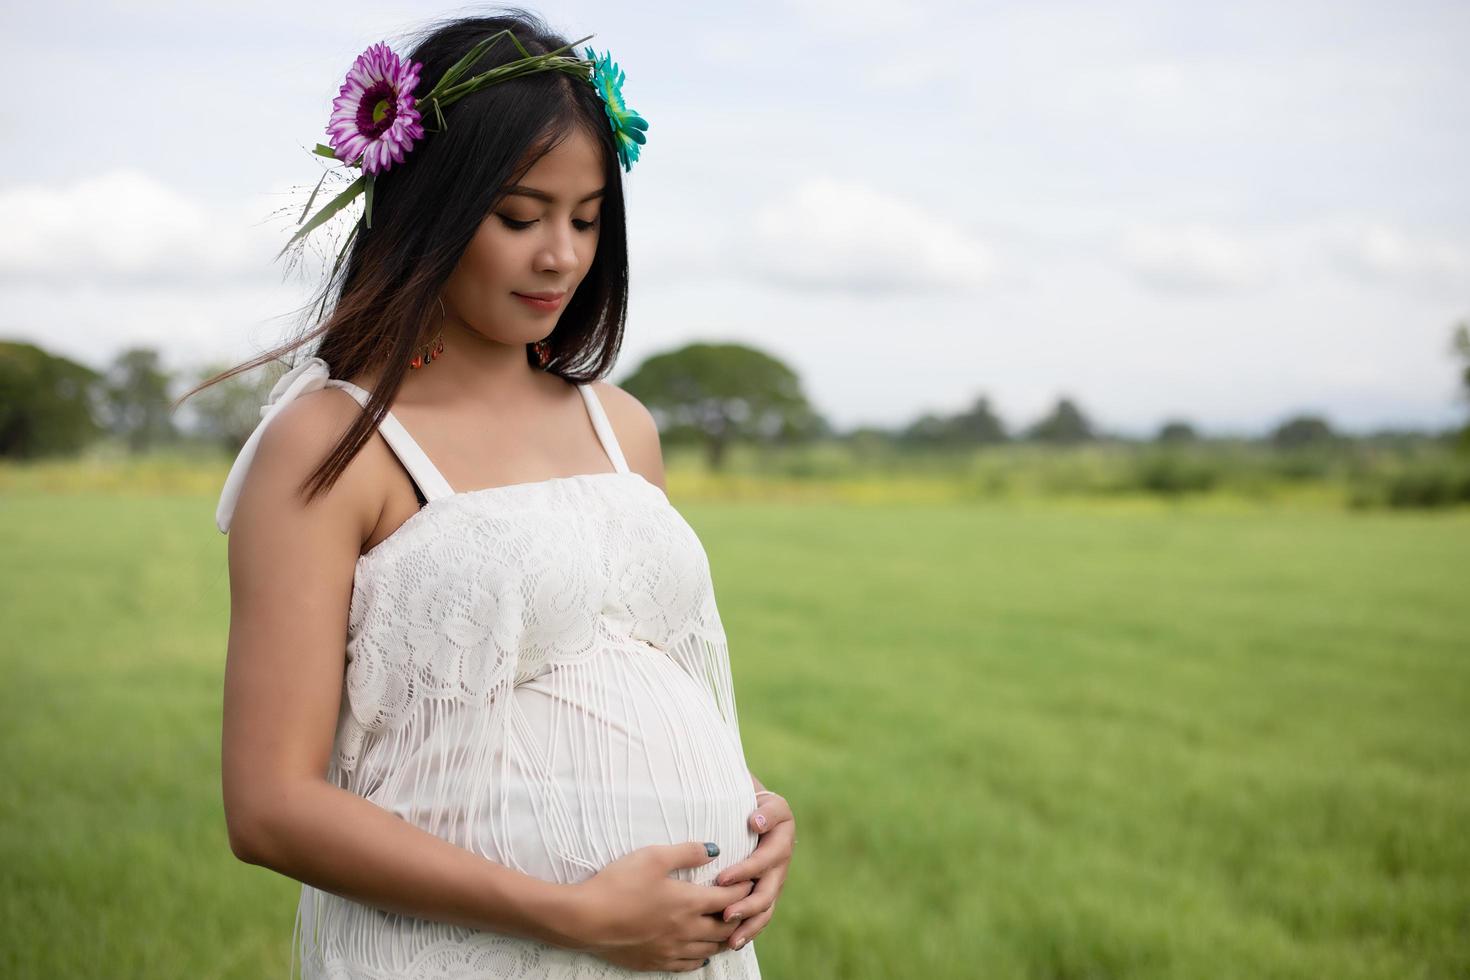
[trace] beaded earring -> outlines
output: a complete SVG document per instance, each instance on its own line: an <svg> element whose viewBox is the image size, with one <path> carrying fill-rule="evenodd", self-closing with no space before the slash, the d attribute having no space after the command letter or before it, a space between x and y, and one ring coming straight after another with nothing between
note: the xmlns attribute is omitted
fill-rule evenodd
<svg viewBox="0 0 1470 980"><path fill-rule="evenodd" d="M444 349L441 329L435 340L424 346L415 354L410 363L410 369L418 369L430 361L435 360L442 354ZM439 302L444 319L448 319L441 296Z"/></svg>
<svg viewBox="0 0 1470 980"><path fill-rule="evenodd" d="M531 347L536 359L538 367L545 368L549 362L551 353L550 346L545 340L539 340L532 343Z"/></svg>

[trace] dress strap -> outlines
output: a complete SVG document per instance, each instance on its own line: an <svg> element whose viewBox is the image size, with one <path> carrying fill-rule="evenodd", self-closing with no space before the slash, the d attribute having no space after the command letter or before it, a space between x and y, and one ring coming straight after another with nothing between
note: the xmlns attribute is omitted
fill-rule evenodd
<svg viewBox="0 0 1470 980"><path fill-rule="evenodd" d="M617 472L625 474L629 470L618 442L601 404L590 384L577 384L578 388L583 397L594 428L601 444Z"/></svg>
<svg viewBox="0 0 1470 980"><path fill-rule="evenodd" d="M380 421L378 430L422 492L427 501L455 495L453 490L419 445L390 411ZM325 385L342 388L365 408L371 393L352 383L342 379L327 379Z"/></svg>
<svg viewBox="0 0 1470 980"><path fill-rule="evenodd" d="M320 357L308 357L284 374L277 380L260 411L261 420L240 449L224 482L216 512L216 524L221 533L228 533L241 487L255 455L264 430L279 411L302 394L323 387L329 376L328 364Z"/></svg>
<svg viewBox="0 0 1470 980"><path fill-rule="evenodd" d="M328 365L322 358L313 356L305 359L282 375L276 382L260 410L261 420L242 446L224 482L216 512L216 524L221 533L228 533L240 491L265 429L284 407L305 393L329 386L342 387L365 407L369 394L360 387L345 381L331 378ZM447 483L398 421L389 412L380 423L379 430L413 477L429 500L453 494Z"/></svg>

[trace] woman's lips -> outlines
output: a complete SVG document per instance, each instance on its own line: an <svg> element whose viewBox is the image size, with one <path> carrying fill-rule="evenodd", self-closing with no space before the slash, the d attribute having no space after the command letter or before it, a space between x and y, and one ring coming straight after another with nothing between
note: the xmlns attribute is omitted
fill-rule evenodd
<svg viewBox="0 0 1470 980"><path fill-rule="evenodd" d="M555 294L550 298L544 298L518 293L512 293L536 311L547 312L555 311L561 304L566 294Z"/></svg>

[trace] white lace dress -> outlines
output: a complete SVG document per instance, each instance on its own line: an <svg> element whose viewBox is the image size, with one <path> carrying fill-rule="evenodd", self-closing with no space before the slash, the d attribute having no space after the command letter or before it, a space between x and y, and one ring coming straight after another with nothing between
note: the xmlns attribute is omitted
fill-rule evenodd
<svg viewBox="0 0 1470 980"><path fill-rule="evenodd" d="M344 687L328 779L456 845L537 878L562 884L586 880L611 861L645 845L715 840L721 854L704 866L673 872L683 880L710 885L719 871L750 856L759 837L745 824L756 803L741 744L726 645L704 551L696 535L659 488L629 469L594 390L577 386L613 470L456 493L391 413L378 428L423 493L425 506L357 561L350 609ZM600 978L648 975L537 941L391 913L303 884L291 947L307 980L457 980L471 978ZM336 385L365 405L367 391L329 375L325 361L312 357L281 378L226 482L216 521L224 532L261 431L275 413L306 390ZM737 950L722 950L692 976L759 978L754 941Z"/></svg>

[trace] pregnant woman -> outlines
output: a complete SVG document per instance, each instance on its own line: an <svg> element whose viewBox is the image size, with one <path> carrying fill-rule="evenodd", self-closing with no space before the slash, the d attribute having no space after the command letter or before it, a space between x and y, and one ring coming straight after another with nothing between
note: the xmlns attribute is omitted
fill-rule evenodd
<svg viewBox="0 0 1470 980"><path fill-rule="evenodd" d="M796 840L788 802L761 786L745 765L725 639L701 542L665 496L657 427L633 396L601 380L619 349L628 288L622 174L636 161L646 124L621 101L622 76L608 56L580 57L527 13L508 17L461 19L435 25L402 60L383 44L367 49L348 75L318 154L360 175L298 232L296 242L362 194L362 209L323 288L319 329L209 383L320 339L277 383L225 483L216 520L228 540L232 605L223 718L223 795L231 845L238 856L302 882L293 947L307 978L594 978L654 970L758 978L753 938L770 920Z"/></svg>

